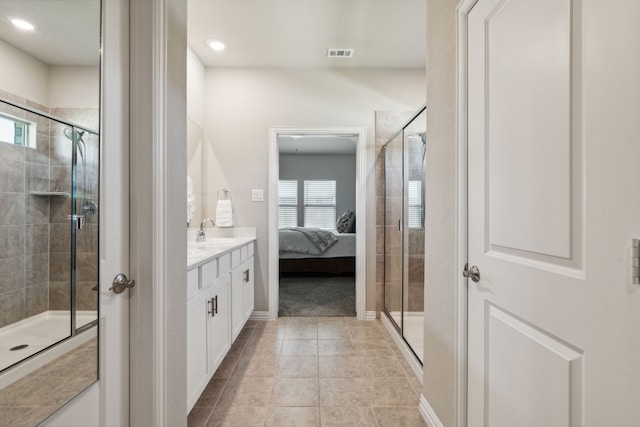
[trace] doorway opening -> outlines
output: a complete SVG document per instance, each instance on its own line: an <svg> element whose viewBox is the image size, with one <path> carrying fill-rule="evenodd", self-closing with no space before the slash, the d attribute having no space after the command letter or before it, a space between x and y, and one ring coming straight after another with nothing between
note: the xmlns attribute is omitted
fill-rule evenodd
<svg viewBox="0 0 640 427"><path fill-rule="evenodd" d="M269 198L269 282L270 318L274 319L280 316L355 316L364 319L364 298L365 276L364 251L366 215L364 198L365 184L365 130L360 128L306 129L294 128L271 128L270 133L270 192L273 196Z"/></svg>

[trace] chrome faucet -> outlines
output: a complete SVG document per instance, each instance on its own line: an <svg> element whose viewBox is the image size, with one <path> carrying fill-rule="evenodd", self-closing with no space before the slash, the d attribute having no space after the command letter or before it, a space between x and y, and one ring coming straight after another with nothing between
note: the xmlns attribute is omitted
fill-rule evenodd
<svg viewBox="0 0 640 427"><path fill-rule="evenodd" d="M203 219L200 225L200 229L197 233L196 242L202 242L206 241L206 238L204 228L204 224L207 222L211 222L212 225L215 226L215 223L213 219Z"/></svg>

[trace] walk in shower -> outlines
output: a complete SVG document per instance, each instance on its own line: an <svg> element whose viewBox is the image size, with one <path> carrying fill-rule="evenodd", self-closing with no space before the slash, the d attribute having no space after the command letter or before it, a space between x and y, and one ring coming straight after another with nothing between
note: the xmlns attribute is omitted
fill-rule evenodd
<svg viewBox="0 0 640 427"><path fill-rule="evenodd" d="M424 194L426 143L426 107L417 112L382 148L383 167L384 237L383 241L384 277L384 291L383 310L385 314L421 363L423 359L424 279L424 249L425 241L424 212L425 203Z"/></svg>
<svg viewBox="0 0 640 427"><path fill-rule="evenodd" d="M98 309L98 285L99 187L99 134L95 131L16 104L0 101L0 389L21 376L8 374L29 365L28 371L35 371L34 356L63 342L67 351L96 336ZM93 375L95 381L96 364L93 360ZM93 121L97 124L97 114Z"/></svg>

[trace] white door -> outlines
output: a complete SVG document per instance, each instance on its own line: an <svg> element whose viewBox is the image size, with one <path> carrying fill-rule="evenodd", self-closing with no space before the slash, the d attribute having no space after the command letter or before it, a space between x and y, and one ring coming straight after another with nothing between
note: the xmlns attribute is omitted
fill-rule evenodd
<svg viewBox="0 0 640 427"><path fill-rule="evenodd" d="M640 388L640 287L630 281L630 238L640 236L640 50L640 3L636 0L479 0L468 16L468 261L480 269L480 281L468 281L468 427L640 426L639 392Z"/></svg>

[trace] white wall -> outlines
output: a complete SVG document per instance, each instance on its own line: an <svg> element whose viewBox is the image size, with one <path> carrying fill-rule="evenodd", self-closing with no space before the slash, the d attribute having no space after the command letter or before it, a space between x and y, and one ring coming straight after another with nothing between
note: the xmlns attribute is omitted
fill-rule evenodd
<svg viewBox="0 0 640 427"><path fill-rule="evenodd" d="M428 150L426 158L425 196L426 200L425 219L425 294L424 388L423 394L445 426L454 426L455 396L455 321L456 311L455 288L457 271L455 267L456 217L455 206L456 192L455 87L455 9L459 0L427 0L427 132Z"/></svg>
<svg viewBox="0 0 640 427"><path fill-rule="evenodd" d="M304 155L282 154L279 156L280 180L298 180L298 202L301 207L304 203L303 193L304 180L318 180L323 179L336 181L336 218L349 208L356 213L356 155ZM298 209L298 225L303 227L304 223L303 209Z"/></svg>
<svg viewBox="0 0 640 427"><path fill-rule="evenodd" d="M0 79L0 89L25 98L49 107L48 78L49 68L47 65L22 51L17 49L4 41L0 40Z"/></svg>
<svg viewBox="0 0 640 427"><path fill-rule="evenodd" d="M375 309L375 226L374 115L375 110L417 110L425 101L425 70L359 70L339 69L327 70L291 69L286 70L266 69L208 69L205 73L205 137L214 149L208 162L208 201L204 215L215 215L215 194L221 187L229 187L233 193L235 220L236 226L255 226L257 231L256 272L255 278L256 292L255 306L257 311L268 311L268 248L267 244L268 224L268 152L269 130L270 126L324 127L365 127L367 131L367 209L369 214L366 223L357 222L367 233L368 241L366 259L367 265L367 311ZM265 189L265 202L250 202L251 189Z"/></svg>
<svg viewBox="0 0 640 427"><path fill-rule="evenodd" d="M48 106L55 108L99 108L100 100L100 72L99 67L52 66L49 70L48 101Z"/></svg>
<svg viewBox="0 0 640 427"><path fill-rule="evenodd" d="M100 100L99 96L100 82L99 67L77 66L50 66L5 42L0 39L0 65L0 89L48 107L63 108L98 108Z"/></svg>

